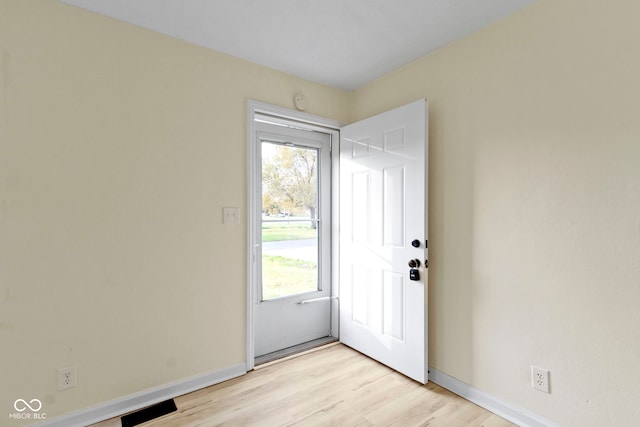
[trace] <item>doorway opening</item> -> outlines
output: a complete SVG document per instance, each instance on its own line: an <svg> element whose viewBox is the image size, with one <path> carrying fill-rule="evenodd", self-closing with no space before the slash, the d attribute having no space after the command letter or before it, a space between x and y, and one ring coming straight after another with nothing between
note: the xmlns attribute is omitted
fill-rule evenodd
<svg viewBox="0 0 640 427"><path fill-rule="evenodd" d="M328 336L339 337L341 342L422 383L427 382L427 313L426 290L428 282L428 110L426 100L422 99L342 127L337 124L327 125L324 119L249 101L249 190L248 345L247 370L254 369L255 357ZM307 204L304 217L298 219L316 227L317 263L309 277L317 277L317 281L281 296L263 297L269 292L262 288L264 259L262 186L271 185L263 180L263 143L300 149L301 156L317 162L317 213Z"/></svg>
<svg viewBox="0 0 640 427"><path fill-rule="evenodd" d="M334 271L332 264L334 253L332 218L333 183L332 146L338 142L338 131L298 117L293 118L273 111L261 111L250 103L249 174L249 246L250 250L248 298L249 319L248 336L248 370L258 364L311 348L337 339L337 290L332 286Z"/></svg>

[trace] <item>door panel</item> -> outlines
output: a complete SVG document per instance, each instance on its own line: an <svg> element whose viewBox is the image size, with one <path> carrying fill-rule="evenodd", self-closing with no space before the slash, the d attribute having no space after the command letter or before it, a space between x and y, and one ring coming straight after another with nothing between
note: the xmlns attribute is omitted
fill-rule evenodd
<svg viewBox="0 0 640 427"><path fill-rule="evenodd" d="M348 126L341 128L340 173L340 338L342 342L422 383L427 381L426 293L427 275L425 264L427 257L427 115L426 102L421 100ZM420 260L419 281L410 279L408 262L412 259ZM414 239L421 243L418 248L412 245Z"/></svg>
<svg viewBox="0 0 640 427"><path fill-rule="evenodd" d="M330 135L261 122L256 122L256 158L261 159L262 173L256 174L256 204L259 209L255 235L262 238L255 249L258 277L255 294L255 357L331 335L331 207L331 178Z"/></svg>

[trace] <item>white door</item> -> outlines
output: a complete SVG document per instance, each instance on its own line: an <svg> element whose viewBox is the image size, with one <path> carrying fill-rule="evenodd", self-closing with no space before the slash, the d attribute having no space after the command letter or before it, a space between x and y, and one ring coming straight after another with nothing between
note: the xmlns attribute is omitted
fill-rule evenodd
<svg viewBox="0 0 640 427"><path fill-rule="evenodd" d="M256 159L260 159L255 179L257 216L255 235L259 238L255 249L258 277L255 294L255 357L331 335L331 177L330 134L299 129L263 122L256 122Z"/></svg>
<svg viewBox="0 0 640 427"><path fill-rule="evenodd" d="M421 383L427 383L427 311L426 304L427 266L427 108L425 100L421 100L342 128L340 154L340 341ZM420 265L411 272L410 261Z"/></svg>

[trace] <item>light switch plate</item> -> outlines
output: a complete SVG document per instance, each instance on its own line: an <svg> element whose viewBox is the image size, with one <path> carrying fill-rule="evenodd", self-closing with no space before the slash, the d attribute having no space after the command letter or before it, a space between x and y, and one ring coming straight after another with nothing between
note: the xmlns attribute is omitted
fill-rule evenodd
<svg viewBox="0 0 640 427"><path fill-rule="evenodd" d="M223 210L223 224L238 224L240 223L239 218L239 208L235 207L224 207Z"/></svg>

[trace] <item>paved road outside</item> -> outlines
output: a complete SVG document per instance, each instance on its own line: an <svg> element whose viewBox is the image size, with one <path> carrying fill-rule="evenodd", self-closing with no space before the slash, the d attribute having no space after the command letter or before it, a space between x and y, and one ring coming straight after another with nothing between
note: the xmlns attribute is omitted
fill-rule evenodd
<svg viewBox="0 0 640 427"><path fill-rule="evenodd" d="M268 242L263 243L263 255L279 256L307 261L317 262L317 252L316 239L305 239L301 240L292 240Z"/></svg>

